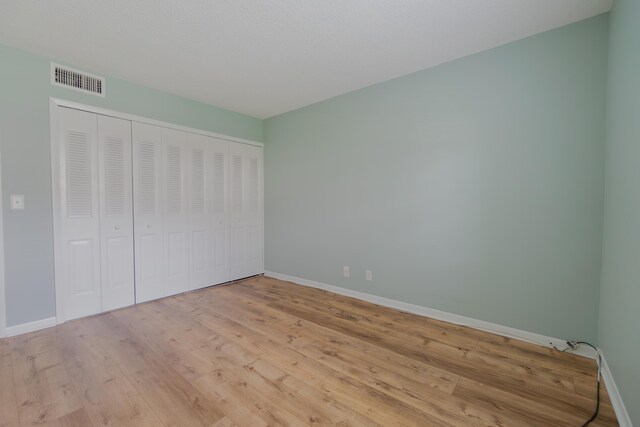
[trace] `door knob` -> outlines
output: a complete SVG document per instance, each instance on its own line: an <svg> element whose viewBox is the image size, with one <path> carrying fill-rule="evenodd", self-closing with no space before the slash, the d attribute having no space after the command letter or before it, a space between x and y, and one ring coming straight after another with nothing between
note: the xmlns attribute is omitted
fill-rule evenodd
<svg viewBox="0 0 640 427"><path fill-rule="evenodd" d="M148 224L147 223L146 228L150 228L150 224Z"/></svg>
<svg viewBox="0 0 640 427"><path fill-rule="evenodd" d="M114 228L116 229L114 230L119 230L120 228L119 224L118 226L117 224Z"/></svg>

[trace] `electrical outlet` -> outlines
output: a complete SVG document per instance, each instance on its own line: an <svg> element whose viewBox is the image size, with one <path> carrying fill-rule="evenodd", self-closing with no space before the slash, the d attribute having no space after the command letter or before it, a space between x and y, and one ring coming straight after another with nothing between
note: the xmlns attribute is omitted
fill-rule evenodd
<svg viewBox="0 0 640 427"><path fill-rule="evenodd" d="M366 270L365 275L366 280L368 281L372 281L372 271L368 270Z"/></svg>
<svg viewBox="0 0 640 427"><path fill-rule="evenodd" d="M350 273L349 266L344 266L343 269L343 276L347 278L350 277Z"/></svg>
<svg viewBox="0 0 640 427"><path fill-rule="evenodd" d="M25 205L25 200L24 195L16 195L12 194L10 197L10 209L15 210L23 210Z"/></svg>

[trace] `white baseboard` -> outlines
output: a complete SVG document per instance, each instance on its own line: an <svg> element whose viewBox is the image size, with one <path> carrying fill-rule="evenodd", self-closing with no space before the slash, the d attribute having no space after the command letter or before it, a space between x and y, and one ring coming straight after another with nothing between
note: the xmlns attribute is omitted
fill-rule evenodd
<svg viewBox="0 0 640 427"><path fill-rule="evenodd" d="M47 328L55 326L57 325L56 317L53 317L44 319L9 327L6 328L6 336L9 337L36 331Z"/></svg>
<svg viewBox="0 0 640 427"><path fill-rule="evenodd" d="M459 325L466 326L502 336L529 342L548 347L566 348L566 340L546 336L539 334L459 315L413 304L339 287L297 277L273 272L265 271L264 275L274 278L316 288L370 302L379 305L422 316L436 319ZM590 348L580 347L574 354L593 359L597 356Z"/></svg>
<svg viewBox="0 0 640 427"><path fill-rule="evenodd" d="M620 427L633 427L630 417L627 411L612 374L604 355L602 355L602 368L601 366L602 378L604 381L614 410Z"/></svg>

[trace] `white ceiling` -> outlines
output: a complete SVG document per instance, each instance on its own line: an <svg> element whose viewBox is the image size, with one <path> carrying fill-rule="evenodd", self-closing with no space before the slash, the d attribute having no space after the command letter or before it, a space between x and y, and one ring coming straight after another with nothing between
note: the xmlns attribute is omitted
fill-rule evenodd
<svg viewBox="0 0 640 427"><path fill-rule="evenodd" d="M140 0L0 0L0 43L43 54L87 70L120 78L260 118L266 118L367 86L603 13L611 8L612 0Z"/></svg>

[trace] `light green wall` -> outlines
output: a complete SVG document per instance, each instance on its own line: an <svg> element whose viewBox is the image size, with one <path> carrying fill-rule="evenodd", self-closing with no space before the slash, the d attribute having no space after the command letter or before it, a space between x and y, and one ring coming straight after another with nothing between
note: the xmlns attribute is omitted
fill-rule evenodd
<svg viewBox="0 0 640 427"><path fill-rule="evenodd" d="M106 77L106 99L50 85L50 59L6 46L0 45L0 141L2 152L2 182L5 252L7 327L55 316L50 159L49 124L49 97L56 97L237 137L258 141L262 141L262 120L257 119L120 80ZM10 194L25 194L26 207L25 211L13 211L8 208ZM86 70L98 74L100 70Z"/></svg>
<svg viewBox="0 0 640 427"><path fill-rule="evenodd" d="M605 219L599 331L599 341L633 422L640 426L640 310L638 306L640 302L640 3L636 0L616 0L610 18L611 28L609 50L605 184Z"/></svg>
<svg viewBox="0 0 640 427"><path fill-rule="evenodd" d="M310 106L265 121L265 191L266 269L561 338L595 341L597 329L598 291L600 278L603 195L605 88L608 17L603 15ZM351 279L342 278L342 265L351 266ZM364 281L364 270L373 270L374 282Z"/></svg>

